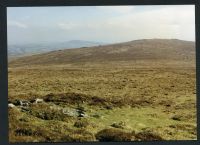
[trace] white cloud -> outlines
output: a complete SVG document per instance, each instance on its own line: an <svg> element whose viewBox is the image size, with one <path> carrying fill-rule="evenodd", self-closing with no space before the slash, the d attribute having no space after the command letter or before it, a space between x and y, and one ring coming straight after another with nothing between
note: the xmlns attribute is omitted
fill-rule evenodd
<svg viewBox="0 0 200 145"><path fill-rule="evenodd" d="M97 6L97 10L98 9L105 12L115 12L124 14L129 13L133 10L134 10L134 6Z"/></svg>
<svg viewBox="0 0 200 145"><path fill-rule="evenodd" d="M120 15L120 16L102 20L98 22L98 24L92 26L99 29L100 34L103 29L106 33L106 37L113 37L113 39L124 41L133 39L152 38L173 38L189 40L195 40L195 15L194 6L168 6L157 8L156 7L150 11L130 12L125 15Z"/></svg>
<svg viewBox="0 0 200 145"><path fill-rule="evenodd" d="M21 22L15 21L8 21L8 26L13 26L26 29L27 28L29 27L25 24Z"/></svg>
<svg viewBox="0 0 200 145"><path fill-rule="evenodd" d="M22 19L15 19L19 17L8 17L8 26L16 26L9 28L10 32L14 31L16 33L10 33L14 43L19 35L21 36L19 41L27 40L28 41L39 41L43 39L51 41L54 40L68 40L77 39L106 42L117 42L128 41L137 39L164 38L174 38L186 40L195 40L195 12L194 6L181 6L177 5L177 6L114 6L98 6L96 10L94 7L85 7L85 9L80 9L80 7L70 7L70 9L66 8L67 12L63 14L64 10L57 11L49 10L49 14L45 18L37 13L32 17L28 20ZM15 29L19 27L24 29L17 29ZM55 34L56 32L56 37L51 34ZM16 21L10 21L12 20L18 20Z"/></svg>
<svg viewBox="0 0 200 145"><path fill-rule="evenodd" d="M66 30L70 30L80 26L79 24L70 22L62 22L57 24L60 29Z"/></svg>
<svg viewBox="0 0 200 145"><path fill-rule="evenodd" d="M174 38L186 40L190 40L195 41L195 15L194 6L158 6L152 7L155 9L148 10L143 7L138 11L136 11L140 8L135 9L135 10L130 7L122 6L112 7L97 7L103 10L117 12L123 12L123 15L120 14L116 16L112 16L96 19L88 19L84 21L79 21L63 22L58 24L59 28L67 31L67 34L72 35L78 35L79 39L85 39L99 41L127 41L136 39L161 38Z"/></svg>

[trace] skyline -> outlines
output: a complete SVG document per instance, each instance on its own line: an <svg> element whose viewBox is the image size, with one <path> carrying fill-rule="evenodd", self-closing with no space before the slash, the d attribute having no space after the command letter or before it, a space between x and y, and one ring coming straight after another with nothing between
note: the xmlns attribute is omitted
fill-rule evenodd
<svg viewBox="0 0 200 145"><path fill-rule="evenodd" d="M193 5L184 5L180 6L89 6L53 7L43 7L9 8L7 9L8 13L8 45L17 44L23 44L43 42L61 42L73 40L79 40L100 42L109 43L115 43L143 39L161 38L162 39L178 39L191 41L195 41L195 13Z"/></svg>

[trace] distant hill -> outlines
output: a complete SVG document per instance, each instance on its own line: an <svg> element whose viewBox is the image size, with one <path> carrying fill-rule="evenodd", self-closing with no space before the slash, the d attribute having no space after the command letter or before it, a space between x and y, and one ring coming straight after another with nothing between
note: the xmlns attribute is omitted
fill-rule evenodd
<svg viewBox="0 0 200 145"><path fill-rule="evenodd" d="M57 42L51 43L43 42L39 43L27 44L9 45L8 48L8 57L11 58L19 57L29 55L43 53L56 50L60 50L68 48L75 48L86 47L102 45L105 43L89 41L77 40L70 40L72 41L61 42Z"/></svg>
<svg viewBox="0 0 200 145"><path fill-rule="evenodd" d="M104 62L133 61L158 61L162 60L166 61L174 61L187 62L195 60L195 43L190 41L186 41L174 39L144 39L140 40L137 40L121 43L102 46L97 46L84 48L70 49L61 50L57 51L53 51L46 53L35 55L20 58L16 60L10 62L10 65L20 66L27 65L37 65L58 64L62 64L85 63L87 62L92 63Z"/></svg>

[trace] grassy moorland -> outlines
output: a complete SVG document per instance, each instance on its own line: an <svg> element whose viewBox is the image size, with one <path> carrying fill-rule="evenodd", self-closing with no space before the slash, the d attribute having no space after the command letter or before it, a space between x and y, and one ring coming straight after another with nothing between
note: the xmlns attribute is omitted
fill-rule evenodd
<svg viewBox="0 0 200 145"><path fill-rule="evenodd" d="M84 48L60 51L20 58L9 63L9 102L15 104L17 100L26 100L30 102L37 98L44 99L43 103L32 103L27 107L16 106L9 109L9 138L10 142L74 142L97 141L120 141L177 140L193 140L197 139L196 108L196 75L194 51L194 45L190 42L174 40L144 40L139 43L135 42L105 46L100 46L96 48ZM82 110L86 116L82 117L77 115L77 110ZM156 49L154 52L150 48L154 45ZM165 56L162 52L168 51ZM140 53L142 47L144 53Z"/></svg>

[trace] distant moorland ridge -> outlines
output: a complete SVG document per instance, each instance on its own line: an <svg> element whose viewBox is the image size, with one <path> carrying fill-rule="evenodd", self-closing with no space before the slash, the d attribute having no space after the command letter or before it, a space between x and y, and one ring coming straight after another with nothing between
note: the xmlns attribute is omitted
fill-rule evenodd
<svg viewBox="0 0 200 145"><path fill-rule="evenodd" d="M45 53L38 54L30 56L21 57L9 62L10 67L11 66L36 65L65 64L88 63L114 62L121 61L147 61L145 60L152 61L157 61L161 60L168 61L172 61L189 62L195 60L195 43L191 41L186 41L175 39L143 39L141 40L137 40L121 43L112 44L106 45L101 45L89 47L85 47L73 49L69 49L57 50Z"/></svg>

